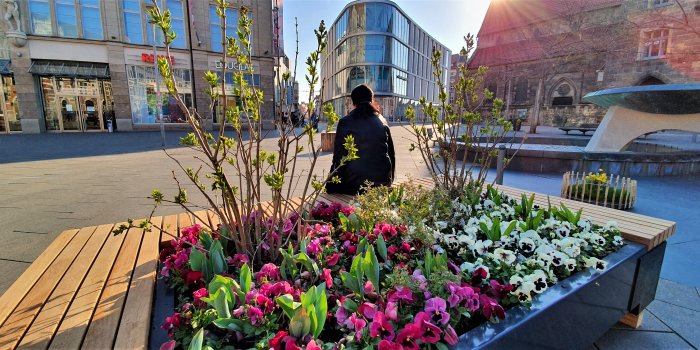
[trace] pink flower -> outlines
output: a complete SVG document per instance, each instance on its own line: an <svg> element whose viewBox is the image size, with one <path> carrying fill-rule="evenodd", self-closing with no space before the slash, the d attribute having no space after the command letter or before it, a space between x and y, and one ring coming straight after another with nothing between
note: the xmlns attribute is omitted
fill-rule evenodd
<svg viewBox="0 0 700 350"><path fill-rule="evenodd" d="M270 349L277 350L282 350L283 339L287 337L288 336L288 332L284 331L279 331L269 342Z"/></svg>
<svg viewBox="0 0 700 350"><path fill-rule="evenodd" d="M378 345L378 350L403 350L403 348L400 344L392 342L388 340L382 340Z"/></svg>
<svg viewBox="0 0 700 350"><path fill-rule="evenodd" d="M194 303L196 306L201 307L199 308L204 307L205 303L201 301L201 298L210 296L209 295L208 290L205 288L201 288L193 293Z"/></svg>
<svg viewBox="0 0 700 350"><path fill-rule="evenodd" d="M419 283L419 289L424 292L428 290L428 284L427 279L423 275L421 270L417 269L413 273L411 277L413 281Z"/></svg>
<svg viewBox="0 0 700 350"><path fill-rule="evenodd" d="M306 350L322 350L320 346L316 345L316 344L315 340L311 340L306 346Z"/></svg>
<svg viewBox="0 0 700 350"><path fill-rule="evenodd" d="M318 239L312 239L308 244L306 248L306 250L309 256L314 257L319 256L317 255L321 252L322 248Z"/></svg>
<svg viewBox="0 0 700 350"><path fill-rule="evenodd" d="M425 312L430 316L430 321L436 324L440 323L444 325L448 323L450 318L450 314L446 312L446 303L444 299L437 297L429 299L426 302Z"/></svg>
<svg viewBox="0 0 700 350"><path fill-rule="evenodd" d="M359 341L362 337L362 332L365 327L367 323L366 322L363 318L359 317L358 318L356 313L353 313L350 317L350 323L351 321L353 327L351 328L355 330L355 336L357 341Z"/></svg>
<svg viewBox="0 0 700 350"><path fill-rule="evenodd" d="M326 258L326 265L327 267L331 267L337 264L341 255L342 254L336 253L332 255L327 257Z"/></svg>
<svg viewBox="0 0 700 350"><path fill-rule="evenodd" d="M339 324L344 325L349 328L351 328L351 324L348 318L347 310L342 306L340 306L336 311L335 316L338 323Z"/></svg>
<svg viewBox="0 0 700 350"><path fill-rule="evenodd" d="M175 350L177 343L175 340L171 340L165 343L160 346L159 350Z"/></svg>
<svg viewBox="0 0 700 350"><path fill-rule="evenodd" d="M324 268L322 273L321 278L322 279L326 282L326 287L330 289L331 288L333 283L333 279L331 276L331 270L329 269Z"/></svg>
<svg viewBox="0 0 700 350"><path fill-rule="evenodd" d="M412 323L406 325L399 333L396 339L397 343L402 346L404 350L418 350L419 346L416 341L421 339L421 333L420 326Z"/></svg>
<svg viewBox="0 0 700 350"><path fill-rule="evenodd" d="M374 293L375 289L374 286L371 281L366 281L363 287L364 292L365 294Z"/></svg>
<svg viewBox="0 0 700 350"><path fill-rule="evenodd" d="M380 337L383 339L392 340L395 335L392 324L388 322L385 316L382 312L377 312L370 326L370 337Z"/></svg>
<svg viewBox="0 0 700 350"><path fill-rule="evenodd" d="M397 321L398 319L398 307L396 303L397 302L388 302L385 309L385 314L388 320Z"/></svg>
<svg viewBox="0 0 700 350"><path fill-rule="evenodd" d="M250 307L248 311L248 317L250 318L251 322L254 326L257 326L262 324L264 320L262 311L259 308L255 307Z"/></svg>
<svg viewBox="0 0 700 350"><path fill-rule="evenodd" d="M234 256L228 260L227 261L228 264L239 268L243 266L244 264L248 264L249 262L249 258L244 254L234 254Z"/></svg>
<svg viewBox="0 0 700 350"><path fill-rule="evenodd" d="M449 345L453 345L457 343L458 341L458 337L455 331L452 326L448 325L443 336L444 341L448 343Z"/></svg>
<svg viewBox="0 0 700 350"><path fill-rule="evenodd" d="M388 300L391 302L404 301L408 303L413 302L413 294L410 289L400 286L396 286L395 290L390 290L388 294Z"/></svg>
<svg viewBox="0 0 700 350"><path fill-rule="evenodd" d="M180 313L176 312L171 316L166 318L165 322L161 327L161 328L168 331L169 336L173 337L172 336L174 328L179 328L181 324Z"/></svg>
<svg viewBox="0 0 700 350"><path fill-rule="evenodd" d="M495 280L491 280L490 283L489 283L494 296L499 300L505 298L513 289L513 285L509 284L501 284L499 281Z"/></svg>
<svg viewBox="0 0 700 350"><path fill-rule="evenodd" d="M263 265L259 272L255 275L258 283L263 283L263 281L280 280L281 277L279 269L275 264L271 263L266 263L268 264Z"/></svg>
<svg viewBox="0 0 700 350"><path fill-rule="evenodd" d="M423 342L428 343L435 343L440 340L442 331L436 326L430 322L430 317L427 313L423 312L419 312L414 319L414 324L420 327L420 338Z"/></svg>
<svg viewBox="0 0 700 350"><path fill-rule="evenodd" d="M363 316L368 319L373 319L375 316L377 312L377 307L375 304L366 302L359 306L357 312L358 314Z"/></svg>

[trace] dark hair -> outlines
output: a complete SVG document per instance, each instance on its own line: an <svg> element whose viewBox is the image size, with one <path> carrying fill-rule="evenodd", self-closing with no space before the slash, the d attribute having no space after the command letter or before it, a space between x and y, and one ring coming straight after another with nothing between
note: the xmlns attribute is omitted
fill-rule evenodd
<svg viewBox="0 0 700 350"><path fill-rule="evenodd" d="M357 111L362 114L376 114L380 113L380 109L378 105L373 101L374 94L371 88L364 84L361 84L354 88L351 93L351 98L352 102L355 106Z"/></svg>

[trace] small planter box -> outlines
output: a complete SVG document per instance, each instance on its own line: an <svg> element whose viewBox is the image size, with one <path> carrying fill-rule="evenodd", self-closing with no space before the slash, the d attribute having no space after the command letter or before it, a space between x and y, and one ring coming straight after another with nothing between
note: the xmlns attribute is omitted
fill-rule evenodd
<svg viewBox="0 0 700 350"><path fill-rule="evenodd" d="M569 349L586 348L613 326L628 312L640 312L654 299L656 284L665 248L665 244L647 253L643 245L628 242L622 249L603 259L609 263L605 271L595 271L581 272L558 283L535 298L531 308L516 307L507 311L505 320L499 324L486 323L460 336L459 341L451 349ZM655 266L653 262L659 262L655 269L647 269L648 265ZM649 281L654 285L646 286L641 280Z"/></svg>
<svg viewBox="0 0 700 350"><path fill-rule="evenodd" d="M322 132L321 135L321 150L324 152L333 152L334 148L335 139L336 133L335 131L332 131L328 132Z"/></svg>
<svg viewBox="0 0 700 350"><path fill-rule="evenodd" d="M561 192L561 197L611 208L625 210L633 208L636 200L637 185L637 181L629 178L617 176L610 176L606 182L592 182L586 180L586 176L594 174L590 173L567 172L563 176Z"/></svg>

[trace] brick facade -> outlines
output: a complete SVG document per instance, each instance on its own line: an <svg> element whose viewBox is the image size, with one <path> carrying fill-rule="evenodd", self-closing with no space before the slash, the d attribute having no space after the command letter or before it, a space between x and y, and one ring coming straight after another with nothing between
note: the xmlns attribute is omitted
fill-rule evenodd
<svg viewBox="0 0 700 350"><path fill-rule="evenodd" d="M478 36L478 45L469 62L469 67L488 66L490 70L485 85L506 102L506 113L511 116L526 116L533 120L538 88L542 80L541 103L538 125L556 125L564 118L569 125L598 123L606 111L582 100L587 93L603 89L633 85L656 83L690 83L700 81L700 8L695 0L664 1L642 0L594 0L575 2L565 2L553 0L533 0L528 2L514 1L492 2Z"/></svg>

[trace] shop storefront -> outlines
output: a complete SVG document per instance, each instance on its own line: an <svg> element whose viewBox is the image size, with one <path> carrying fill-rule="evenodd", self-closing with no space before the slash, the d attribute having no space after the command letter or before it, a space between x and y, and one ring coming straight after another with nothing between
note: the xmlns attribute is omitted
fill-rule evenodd
<svg viewBox="0 0 700 350"><path fill-rule="evenodd" d="M181 110L174 97L169 96L167 88L159 72L157 73L154 67L154 58L153 53L137 49L125 49L125 57L131 107L132 119L134 126L156 124L160 122L158 114L158 89L160 89L161 101L161 115L164 123L186 123L185 115ZM173 53L169 58L173 67L173 74L180 97L188 108L192 105L192 83L188 56L177 53Z"/></svg>
<svg viewBox="0 0 700 350"><path fill-rule="evenodd" d="M19 109L19 104L13 76L10 67L10 60L0 60L0 133L22 132Z"/></svg>
<svg viewBox="0 0 700 350"><path fill-rule="evenodd" d="M234 78L234 72L244 71L244 76L247 86L254 87L260 87L260 74L255 73L251 75L249 72L249 66L239 64L235 62L227 62L226 72L226 76L224 80L224 89L218 88L216 92L219 96L219 100L214 103L213 118L213 123L217 124L221 122L225 115L224 108L225 105L229 107L237 106L241 106L240 96L236 95L236 86ZM222 62L218 59L210 59L209 69L217 75L221 81L221 76ZM254 72L259 71L254 63L253 68Z"/></svg>
<svg viewBox="0 0 700 350"><path fill-rule="evenodd" d="M35 75L41 89L45 126L47 131L63 132L76 131L105 131L113 117L114 104L108 66L104 63L34 60L29 72Z"/></svg>

